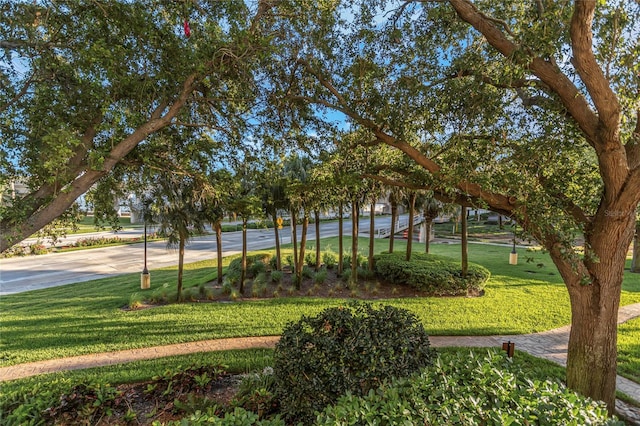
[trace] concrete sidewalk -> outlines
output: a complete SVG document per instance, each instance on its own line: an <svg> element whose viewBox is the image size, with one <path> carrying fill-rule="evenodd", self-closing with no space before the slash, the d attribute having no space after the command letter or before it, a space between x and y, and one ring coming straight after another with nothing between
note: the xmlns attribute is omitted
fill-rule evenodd
<svg viewBox="0 0 640 426"><path fill-rule="evenodd" d="M279 339L279 335L258 337L235 338L200 341L146 348L92 354L21 364L0 368L0 382L54 372L90 368L191 353L256 348L273 348ZM545 358L561 365L566 365L567 346L569 337L570 325L560 328L538 333L519 335L481 336L429 336L432 347L500 347L504 341L515 343L515 348L537 357ZM640 385L623 377L617 376L617 389L640 404ZM640 409L617 400L616 406L620 415L632 424L640 425ZM618 322L622 323L640 316L640 303L621 307L619 311Z"/></svg>

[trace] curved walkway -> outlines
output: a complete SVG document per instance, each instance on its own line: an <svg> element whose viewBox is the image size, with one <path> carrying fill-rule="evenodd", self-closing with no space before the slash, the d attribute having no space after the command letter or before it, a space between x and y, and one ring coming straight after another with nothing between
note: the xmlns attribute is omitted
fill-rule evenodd
<svg viewBox="0 0 640 426"><path fill-rule="evenodd" d="M0 382L60 371L83 369L156 358L200 352L204 352L256 348L273 348L279 339L279 336L263 336L209 340L153 347L92 354L21 364L0 368ZM538 333L519 335L475 336L430 336L429 340L432 346L437 347L457 346L462 347L500 347L504 341L515 343L515 348L537 357L544 358L564 366L566 362L570 325L559 328ZM617 389L640 404L640 384L617 375ZM616 406L621 414L633 424L640 424L640 409L626 405L618 400ZM640 316L640 303L621 307L618 316L618 324Z"/></svg>

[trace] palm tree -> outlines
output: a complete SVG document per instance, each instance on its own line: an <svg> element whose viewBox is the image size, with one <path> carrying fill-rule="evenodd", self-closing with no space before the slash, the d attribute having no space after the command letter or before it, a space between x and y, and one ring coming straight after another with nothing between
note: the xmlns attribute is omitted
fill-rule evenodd
<svg viewBox="0 0 640 426"><path fill-rule="evenodd" d="M299 289L302 281L302 271L306 246L306 239L309 221L309 201L307 195L309 187L309 173L312 163L310 158L294 155L285 162L285 174L288 179L287 191L290 204L292 231L292 239L294 251L294 268L296 276L295 283L296 289ZM303 216L300 245L298 250L297 241L297 219L300 212L302 212Z"/></svg>
<svg viewBox="0 0 640 426"><path fill-rule="evenodd" d="M415 203L416 205L417 191L413 190L409 192L408 202L407 200L409 209L408 230L408 235L406 253L406 260L409 261L411 260L412 250L412 246L414 227Z"/></svg>
<svg viewBox="0 0 640 426"><path fill-rule="evenodd" d="M182 301L184 254L186 243L197 233L203 233L206 216L197 183L193 177L176 174L164 174L158 177L155 189L152 193L153 205L152 203L153 216L158 224L160 233L167 237L167 247L178 247L179 257L177 291L177 300Z"/></svg>
<svg viewBox="0 0 640 426"><path fill-rule="evenodd" d="M232 197L230 201L230 209L235 213L242 218L242 246L241 273L239 285L239 292L244 295L244 283L246 278L247 264L247 236L248 220L253 217L259 214L261 210L261 199L255 194L256 183L245 164L236 173L232 186Z"/></svg>
<svg viewBox="0 0 640 426"><path fill-rule="evenodd" d="M389 190L389 199L391 206L391 224L389 240L389 253L393 253L394 247L394 242L396 230L396 226L398 219L398 207L405 197L405 193L401 187L392 186Z"/></svg>
<svg viewBox="0 0 640 426"><path fill-rule="evenodd" d="M225 216L228 199L229 182L231 182L231 175L228 171L220 169L210 174L207 184L209 189L206 193L203 200L205 213L207 220L213 228L216 237L217 265L217 280L218 284L222 284L223 278L222 255L222 222Z"/></svg>
<svg viewBox="0 0 640 426"><path fill-rule="evenodd" d="M430 246L430 239L433 221L439 214L441 210L441 204L437 200L432 197L426 195L422 195L416 202L418 206L419 205L423 212L423 216L425 221L425 252L429 254Z"/></svg>

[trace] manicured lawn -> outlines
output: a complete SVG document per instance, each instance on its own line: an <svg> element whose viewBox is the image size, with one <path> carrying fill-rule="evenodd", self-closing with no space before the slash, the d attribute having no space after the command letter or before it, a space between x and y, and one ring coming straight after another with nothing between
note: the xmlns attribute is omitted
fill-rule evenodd
<svg viewBox="0 0 640 426"><path fill-rule="evenodd" d="M345 304L346 300L311 298L283 298L227 303L190 303L170 305L135 311L126 311L120 308L128 304L132 294L139 293L139 273L3 297L0 301L0 366L81 354L225 337L269 335L279 334L286 323L297 320L303 314L315 314L327 307ZM477 298L426 298L394 299L381 301L416 312L431 335L465 335L518 334L545 330L568 324L570 317L567 293L553 265L543 253L520 250L520 265L508 265L508 247L471 244L469 249L471 261L481 264L491 270L492 277L486 288L485 296ZM185 277L185 287L197 286L215 277L214 261L188 265ZM168 292L175 292L176 269L152 270L152 291L165 287ZM640 302L640 274L627 274L622 299L623 304ZM457 257L460 245L433 245L433 253ZM337 252L337 238L327 238L322 244ZM376 251L386 250L388 246L386 241L377 241ZM637 332L631 332L631 341L637 345L640 338ZM396 241L396 248L403 251L405 241ZM365 251L367 239L361 239L360 246ZM423 250L424 246L416 243L415 250ZM351 241L345 240L345 248Z"/></svg>
<svg viewBox="0 0 640 426"><path fill-rule="evenodd" d="M640 318L636 318L618 326L618 346L619 350L618 361L618 369L620 374L640 384Z"/></svg>

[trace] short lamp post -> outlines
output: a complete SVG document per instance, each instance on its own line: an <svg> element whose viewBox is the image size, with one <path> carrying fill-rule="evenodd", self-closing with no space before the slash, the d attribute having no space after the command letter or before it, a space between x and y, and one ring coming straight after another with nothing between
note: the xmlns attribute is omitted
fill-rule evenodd
<svg viewBox="0 0 640 426"><path fill-rule="evenodd" d="M513 239L513 245L512 250L509 256L509 264L512 265L517 265L518 259L518 254L516 251L516 237L515 226L514 224Z"/></svg>
<svg viewBox="0 0 640 426"><path fill-rule="evenodd" d="M147 212L149 206L145 205L145 210L143 214L144 226L144 266L143 270L141 274L141 289L150 289L150 275L149 271L147 267Z"/></svg>

